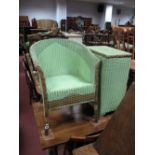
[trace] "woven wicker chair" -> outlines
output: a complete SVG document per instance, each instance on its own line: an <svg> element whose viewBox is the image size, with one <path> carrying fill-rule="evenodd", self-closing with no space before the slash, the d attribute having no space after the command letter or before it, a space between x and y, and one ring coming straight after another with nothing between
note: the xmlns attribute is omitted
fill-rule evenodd
<svg viewBox="0 0 155 155"><path fill-rule="evenodd" d="M35 67L38 73L39 78L42 91L42 99L44 107L45 124L44 128L45 132L45 135L48 135L48 130L49 126L48 121L48 110L50 109L61 108L68 105L81 104L83 103L94 102L95 121L97 121L99 116L99 79L100 61L83 45L79 43L70 40L62 39L48 39L42 40L37 42L30 47L30 53Z"/></svg>

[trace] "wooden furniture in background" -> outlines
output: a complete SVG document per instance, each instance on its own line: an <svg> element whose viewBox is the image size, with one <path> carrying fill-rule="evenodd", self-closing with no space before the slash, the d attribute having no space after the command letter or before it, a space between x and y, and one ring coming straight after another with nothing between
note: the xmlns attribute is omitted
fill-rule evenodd
<svg viewBox="0 0 155 155"><path fill-rule="evenodd" d="M97 140L94 144L90 144L74 150L73 155L121 155L134 155L135 153L135 86L136 85L132 84L125 97L107 125Z"/></svg>
<svg viewBox="0 0 155 155"><path fill-rule="evenodd" d="M135 28L127 28L126 35L127 38L126 39L125 46L126 44L126 51L130 52L132 55L132 59L135 59Z"/></svg>
<svg viewBox="0 0 155 155"><path fill-rule="evenodd" d="M84 30L85 30L90 26L92 25L92 18L84 18ZM94 26L95 28L95 25Z"/></svg>
<svg viewBox="0 0 155 155"><path fill-rule="evenodd" d="M38 28L41 29L51 30L54 29L58 29L58 24L56 20L50 19L39 19L33 18L32 21L32 27Z"/></svg>
<svg viewBox="0 0 155 155"><path fill-rule="evenodd" d="M129 23L128 23L124 25L117 25L120 27L130 27L134 28L136 26Z"/></svg>
<svg viewBox="0 0 155 155"><path fill-rule="evenodd" d="M63 19L61 21L61 31L67 31L67 20Z"/></svg>
<svg viewBox="0 0 155 155"><path fill-rule="evenodd" d="M135 28L133 27L124 27L114 26L112 27L113 31L114 41L115 46L113 47L120 49L131 53L132 55L132 59L136 58L135 57Z"/></svg>
<svg viewBox="0 0 155 155"><path fill-rule="evenodd" d="M99 131L99 132L84 136L73 136L71 137L69 142L65 144L64 154L68 152L69 152L70 155L72 155L72 151L77 148L91 143L94 143L100 135L102 131Z"/></svg>
<svg viewBox="0 0 155 155"><path fill-rule="evenodd" d="M77 29L75 28L76 22L75 24L76 18L77 17L67 17L67 30L73 29L73 30Z"/></svg>
<svg viewBox="0 0 155 155"><path fill-rule="evenodd" d="M24 34L24 28L26 27L30 27L30 24L28 16L19 16L19 33Z"/></svg>
<svg viewBox="0 0 155 155"><path fill-rule="evenodd" d="M24 48L24 44L26 40L27 28L31 27L30 26L30 24L28 16L19 16L19 50L20 54L23 52Z"/></svg>
<svg viewBox="0 0 155 155"><path fill-rule="evenodd" d="M19 37L19 54L21 55L24 50L24 34L21 34L20 32Z"/></svg>
<svg viewBox="0 0 155 155"><path fill-rule="evenodd" d="M80 30L84 30L87 29L91 24L92 26L92 18L87 18L79 16L77 17L67 17L66 21L65 19L62 19L61 22L61 30L63 31L67 31L71 29L76 31L78 30L82 31Z"/></svg>
<svg viewBox="0 0 155 155"><path fill-rule="evenodd" d="M110 42L109 41L108 33L104 32L106 33L86 33L84 34L82 39L82 43L88 46L92 46L101 45L111 46Z"/></svg>
<svg viewBox="0 0 155 155"><path fill-rule="evenodd" d="M32 20L32 26L27 28L26 29L25 39L26 43L28 40L30 43L30 45L34 42L42 39L56 37L61 37L63 38L62 34L59 31L57 21L50 19L38 19L38 20L34 18Z"/></svg>

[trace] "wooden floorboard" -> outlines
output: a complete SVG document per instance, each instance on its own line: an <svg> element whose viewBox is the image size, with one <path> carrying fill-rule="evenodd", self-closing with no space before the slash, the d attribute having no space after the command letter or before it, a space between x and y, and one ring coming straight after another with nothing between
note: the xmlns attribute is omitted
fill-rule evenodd
<svg viewBox="0 0 155 155"><path fill-rule="evenodd" d="M50 110L49 115L49 119L50 127L52 130L53 135L54 133L54 138L46 137L45 139L42 135L44 121L43 112L43 107L41 103L37 102L33 102L33 105L32 103L35 118L38 130L38 134L40 138L40 142L43 149L47 149L53 146L67 142L72 138L70 137L79 136L84 136L103 130L111 118L112 114L106 115L108 116L101 117L99 123L94 125L90 119L86 119L86 115L87 116L83 110L82 111L82 106L79 105L72 108L71 107L65 108L60 109L62 110ZM92 118L92 116L89 116L89 118ZM88 110L86 107L85 110Z"/></svg>

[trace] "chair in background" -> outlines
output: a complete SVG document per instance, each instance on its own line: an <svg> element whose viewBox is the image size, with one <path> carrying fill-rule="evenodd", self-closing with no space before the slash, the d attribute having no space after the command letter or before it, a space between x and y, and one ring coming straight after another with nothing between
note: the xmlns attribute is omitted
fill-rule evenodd
<svg viewBox="0 0 155 155"><path fill-rule="evenodd" d="M132 55L132 59L135 59L135 28L133 27L129 27L131 28L127 28L126 33L126 39L125 46L125 50L131 53Z"/></svg>
<svg viewBox="0 0 155 155"><path fill-rule="evenodd" d="M47 39L34 43L30 48L30 52L33 62L35 68L38 74L38 78L39 78L43 104L44 106L44 110L45 124L44 128L45 132L45 135L48 135L49 124L48 117L48 113L49 109L61 108L65 106L71 106L75 104L79 104L91 102L94 103L95 121L97 121L99 117L99 82L100 62L86 47L79 43L70 40L64 39Z"/></svg>
<svg viewBox="0 0 155 155"><path fill-rule="evenodd" d="M123 100L117 110L113 115L111 119L95 143L84 146L73 150L73 155L134 155L135 153L135 86L136 85L132 84Z"/></svg>
<svg viewBox="0 0 155 155"><path fill-rule="evenodd" d="M32 21L32 27L39 29L53 30L58 29L58 24L56 20L48 19L37 19L33 18Z"/></svg>
<svg viewBox="0 0 155 155"><path fill-rule="evenodd" d="M114 46L115 48L123 50L131 53L132 55L132 59L136 58L135 57L135 28L133 27L125 27L113 26L112 29L113 29L114 43L115 45Z"/></svg>
<svg viewBox="0 0 155 155"><path fill-rule="evenodd" d="M24 42L28 41L27 40L27 35L30 34L31 34L31 29L33 29L33 28L30 24L28 16L19 16L19 33L24 35Z"/></svg>
<svg viewBox="0 0 155 155"><path fill-rule="evenodd" d="M28 16L19 16L19 49L20 55L24 50L24 46L26 39L27 29L29 29L30 25L29 19Z"/></svg>
<svg viewBox="0 0 155 155"><path fill-rule="evenodd" d="M114 45L115 43L114 47L118 49L125 50L125 34L124 29L117 26L113 26L112 29L113 29L114 39Z"/></svg>
<svg viewBox="0 0 155 155"><path fill-rule="evenodd" d="M40 19L36 20L34 17L32 20L32 26L29 30L29 34L27 36L27 46L29 47L34 43L37 41L44 39L53 38L67 38L59 31L58 26L58 25L57 21L50 19Z"/></svg>
<svg viewBox="0 0 155 155"><path fill-rule="evenodd" d="M27 27L30 27L30 24L28 16L19 16L19 32L20 34L24 34L25 32L25 30L23 30Z"/></svg>
<svg viewBox="0 0 155 155"><path fill-rule="evenodd" d="M58 26L58 24L56 20L48 19L39 19L33 18L32 21L32 26L33 28L31 30L31 34L36 34L37 36L37 34L41 36L42 37L45 35L47 34L45 33L55 36L57 35L59 31ZM39 34L38 33L38 32L43 32Z"/></svg>

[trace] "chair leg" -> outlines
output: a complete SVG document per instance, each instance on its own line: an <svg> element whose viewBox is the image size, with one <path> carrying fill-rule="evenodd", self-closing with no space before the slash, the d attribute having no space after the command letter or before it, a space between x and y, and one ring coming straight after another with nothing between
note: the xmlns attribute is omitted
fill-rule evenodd
<svg viewBox="0 0 155 155"><path fill-rule="evenodd" d="M49 128L48 115L48 108L47 104L49 103L45 102L44 103L44 115L45 119L44 126L44 132L45 136L49 135Z"/></svg>
<svg viewBox="0 0 155 155"><path fill-rule="evenodd" d="M46 119L44 126L44 132L45 136L48 136L49 134L49 124L47 120Z"/></svg>
<svg viewBox="0 0 155 155"><path fill-rule="evenodd" d="M48 115L44 115L45 119L44 121L43 130L41 131L42 137L44 140L49 140L50 138L50 140L55 138L54 134L50 128L49 124Z"/></svg>
<svg viewBox="0 0 155 155"><path fill-rule="evenodd" d="M99 108L97 103L95 103L94 108L95 120L96 124L98 122L99 118Z"/></svg>

